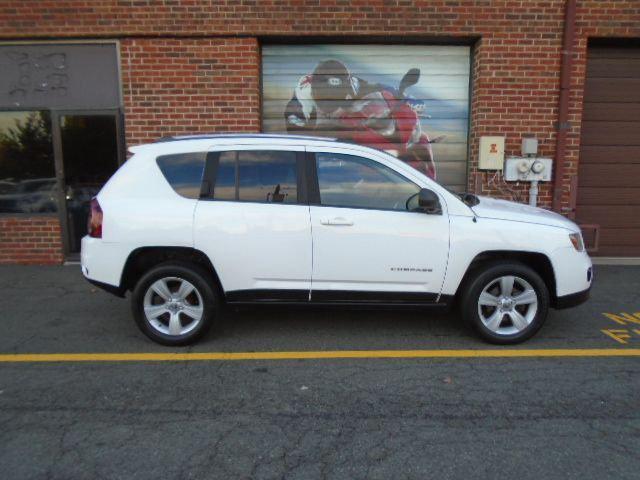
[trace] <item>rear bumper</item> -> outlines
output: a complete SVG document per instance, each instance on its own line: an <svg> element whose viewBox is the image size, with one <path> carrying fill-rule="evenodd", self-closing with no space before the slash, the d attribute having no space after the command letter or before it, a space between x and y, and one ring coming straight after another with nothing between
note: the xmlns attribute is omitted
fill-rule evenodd
<svg viewBox="0 0 640 480"><path fill-rule="evenodd" d="M588 289L578 292L571 294L558 297L553 303L552 307L556 309L564 309L574 307L581 304L586 302L589 299L591 287L588 288Z"/></svg>
<svg viewBox="0 0 640 480"><path fill-rule="evenodd" d="M116 295L123 296L124 291L120 288L122 271L130 250L125 246L118 244L105 242L100 239L86 236L82 238L81 251L81 259L82 273L89 282L100 288Z"/></svg>
<svg viewBox="0 0 640 480"><path fill-rule="evenodd" d="M101 289L119 297L124 298L125 296L126 290L118 286L114 286L109 284L93 280L85 276L85 279L91 284Z"/></svg>

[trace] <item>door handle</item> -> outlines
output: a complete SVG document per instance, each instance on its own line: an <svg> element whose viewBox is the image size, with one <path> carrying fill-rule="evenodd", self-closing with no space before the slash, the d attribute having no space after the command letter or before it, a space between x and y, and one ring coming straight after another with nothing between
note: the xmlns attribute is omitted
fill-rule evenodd
<svg viewBox="0 0 640 480"><path fill-rule="evenodd" d="M350 220L346 219L342 217L335 217L330 219L326 218L325 219L321 219L320 222L322 225L335 226L353 226L354 222Z"/></svg>

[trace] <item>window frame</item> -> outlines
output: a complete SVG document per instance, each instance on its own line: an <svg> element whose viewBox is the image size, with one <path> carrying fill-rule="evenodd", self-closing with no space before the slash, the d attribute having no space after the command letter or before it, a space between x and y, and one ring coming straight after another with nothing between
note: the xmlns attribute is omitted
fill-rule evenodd
<svg viewBox="0 0 640 480"><path fill-rule="evenodd" d="M230 146L224 149L211 150L206 154L204 171L199 200L219 202L226 202L288 206L301 205L309 205L308 188L308 173L305 164L305 151L291 148L279 148L275 146L256 145L251 148L242 148L242 146ZM217 177L219 166L219 158L222 153L229 152L235 152L237 163L239 152L245 152L248 151L273 152L291 152L295 153L296 166L296 178L297 200L291 203L250 200L242 200L238 198L239 192L239 179L238 170L236 167L235 186L235 199L218 199L214 198L214 189Z"/></svg>
<svg viewBox="0 0 640 480"><path fill-rule="evenodd" d="M399 210L388 208L365 207L359 206L349 206L327 205L322 204L320 195L319 180L317 169L317 155L330 154L342 155L361 158L375 163L391 170L396 174L408 182L416 186L419 192L423 187L397 170L368 156L362 155L358 152L353 152L313 151L307 152L307 167L308 173L307 177L310 181L308 188L310 201L309 205L324 208L335 208L387 212L391 212L405 214L425 214L421 211Z"/></svg>

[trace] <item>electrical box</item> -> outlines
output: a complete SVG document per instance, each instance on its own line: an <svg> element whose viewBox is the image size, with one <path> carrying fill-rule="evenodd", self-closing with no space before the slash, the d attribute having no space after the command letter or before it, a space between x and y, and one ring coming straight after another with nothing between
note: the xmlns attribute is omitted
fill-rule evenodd
<svg viewBox="0 0 640 480"><path fill-rule="evenodd" d="M484 170L503 170L504 159L505 137L499 136L482 136L480 139L479 164L479 169Z"/></svg>
<svg viewBox="0 0 640 480"><path fill-rule="evenodd" d="M552 174L552 158L530 157L510 157L505 160L504 177L506 181L550 181Z"/></svg>
<svg viewBox="0 0 640 480"><path fill-rule="evenodd" d="M521 152L522 156L533 156L537 155L538 149L538 140L534 137L522 137L522 145Z"/></svg>

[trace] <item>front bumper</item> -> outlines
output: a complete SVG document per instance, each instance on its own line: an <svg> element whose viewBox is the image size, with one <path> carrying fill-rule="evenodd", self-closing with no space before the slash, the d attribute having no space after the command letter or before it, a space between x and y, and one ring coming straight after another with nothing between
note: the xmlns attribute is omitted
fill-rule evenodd
<svg viewBox="0 0 640 480"><path fill-rule="evenodd" d="M556 296L560 298L578 293L584 292L590 288L593 280L593 275L592 263L587 253L583 251L579 252L575 250L572 246L559 248L550 254L550 259L553 267L556 284Z"/></svg>
<svg viewBox="0 0 640 480"><path fill-rule="evenodd" d="M562 296L556 298L552 305L553 308L558 309L562 309L571 308L579 305L586 302L590 297L591 286L585 290L571 294Z"/></svg>

